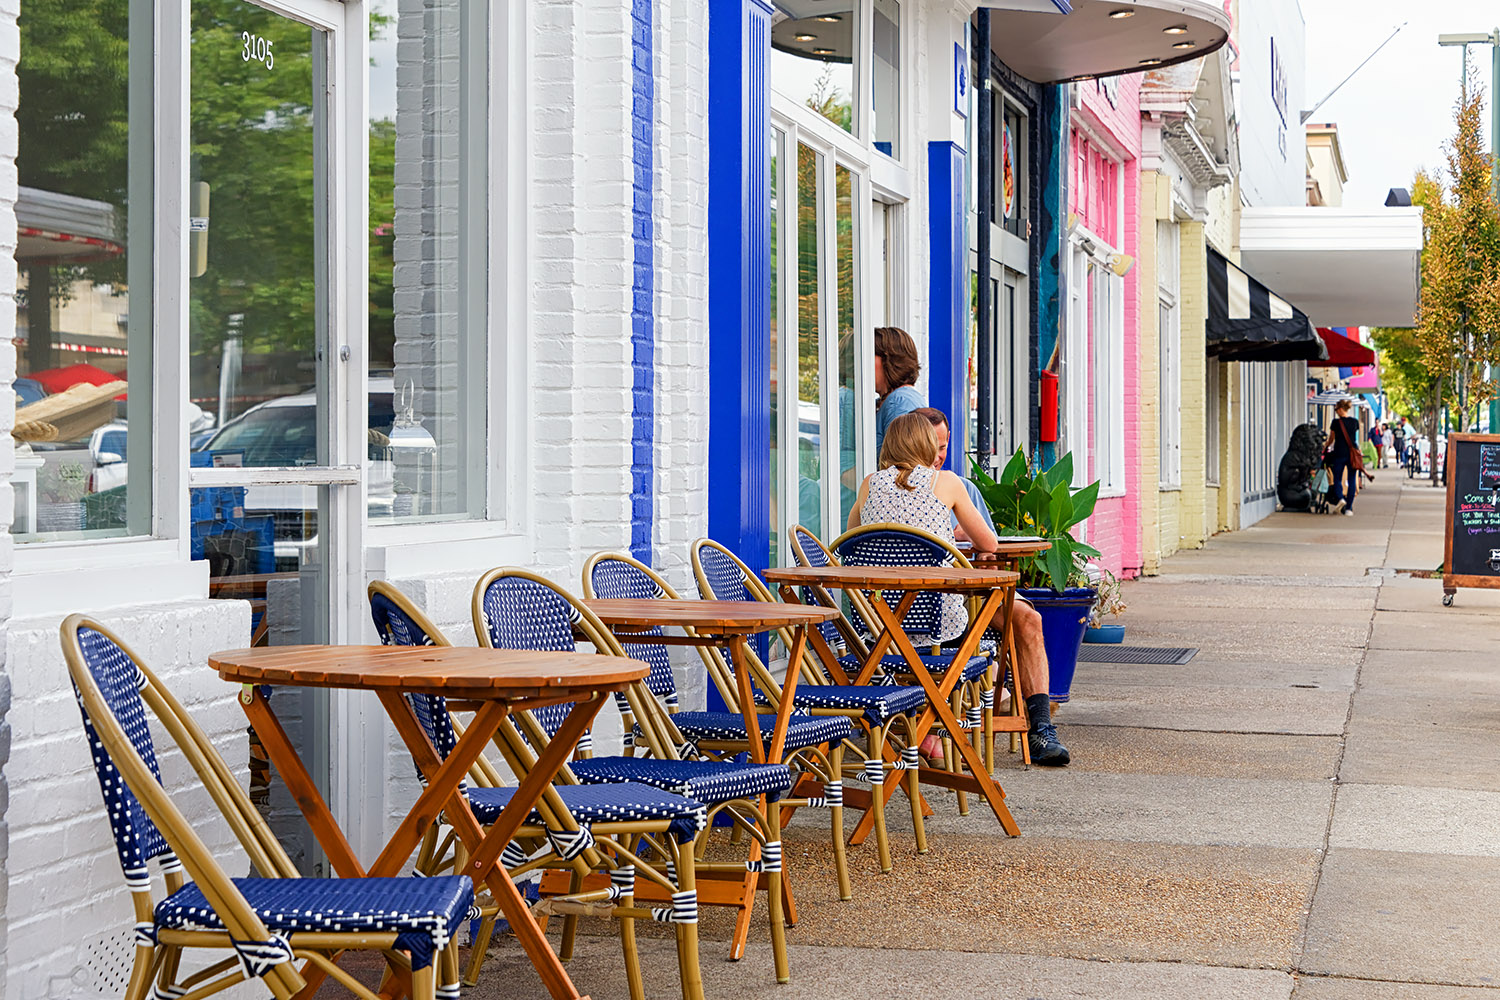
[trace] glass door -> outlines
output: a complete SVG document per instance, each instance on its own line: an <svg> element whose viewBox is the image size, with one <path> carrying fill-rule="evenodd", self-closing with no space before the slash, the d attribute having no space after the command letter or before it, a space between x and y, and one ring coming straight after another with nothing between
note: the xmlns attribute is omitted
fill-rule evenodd
<svg viewBox="0 0 1500 1000"><path fill-rule="evenodd" d="M345 13L342 5L324 0L263 4L242 0L217 0L191 7L188 419L191 557L209 563L210 596L249 601L253 645L348 642L355 633L355 610L362 601L361 508L365 438L363 315L355 315L338 292L365 264L352 248L338 198L351 195L335 178L357 177L364 165L339 138L351 96L337 77L349 69L338 47ZM273 696L315 779L331 773L329 703L326 693L284 688ZM252 774L252 790L303 871L319 871L320 861L292 803L261 773Z"/></svg>

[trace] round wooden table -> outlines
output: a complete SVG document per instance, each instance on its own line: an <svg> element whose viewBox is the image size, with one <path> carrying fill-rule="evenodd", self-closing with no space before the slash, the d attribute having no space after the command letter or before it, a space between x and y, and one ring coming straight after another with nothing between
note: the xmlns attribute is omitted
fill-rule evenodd
<svg viewBox="0 0 1500 1000"><path fill-rule="evenodd" d="M649 666L637 660L570 652L542 652L441 646L272 646L230 650L211 654L208 662L226 680L242 684L240 704L339 877L397 876L429 827L444 813L471 853L463 873L486 883L552 996L561 1000L576 1000L579 995L498 858L574 750L610 692L619 691L648 674ZM375 691L428 783L375 862L364 870L265 697L270 685ZM488 832L483 830L457 788L509 712L571 701L575 705ZM449 757L441 761L407 700L407 694L436 694L476 704L475 716Z"/></svg>
<svg viewBox="0 0 1500 1000"><path fill-rule="evenodd" d="M1015 571L986 568L835 565L820 567L785 567L764 570L766 582L779 585L784 600L796 601L798 586L877 592L869 604L879 620L879 630L854 683L869 684L890 646L905 658L909 669L926 691L930 704L917 721L911 740L918 744L936 722L955 734L963 731L949 704L949 697L963 674L959 666L976 653L985 630L996 614L1003 614L1004 641L1009 645L1010 605L1020 576ZM901 624L920 593L933 592L984 595L980 609L971 621L940 680L927 668ZM965 775L922 768L921 780L983 795L1003 828L1014 837L1020 829L1004 803L1004 793L977 750L968 741L956 738L953 742L970 773ZM901 780L901 772L893 772L886 780L882 794L887 802ZM868 812L856 828L855 837L862 837L874 819ZM882 591L901 594L894 607L880 596Z"/></svg>

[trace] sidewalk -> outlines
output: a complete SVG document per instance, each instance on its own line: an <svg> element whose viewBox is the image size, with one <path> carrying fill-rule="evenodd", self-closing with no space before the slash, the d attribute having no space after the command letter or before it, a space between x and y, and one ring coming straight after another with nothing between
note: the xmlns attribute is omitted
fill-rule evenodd
<svg viewBox="0 0 1500 1000"><path fill-rule="evenodd" d="M1161 576L1126 586L1128 643L1199 647L1188 666L1081 665L1072 700L1055 718L1075 760L1067 770L1025 770L1004 754L997 771L1024 836L1006 839L978 801L960 818L950 795L934 794L930 856L917 858L902 809L891 809L896 872L879 876L870 844L850 852L856 900L837 901L821 826L800 815L786 835L801 919L790 931L792 983L776 987L761 917L743 962L724 961L730 925L722 911L703 916L703 973L708 997L823 998L859 997L1192 998L1196 1000L1500 1000L1500 661L1500 592L1465 590L1444 610L1440 581L1389 575L1396 569L1432 569L1441 561L1443 493L1384 470L1349 517L1282 514L1169 559ZM617 938L583 936L569 969L580 989L599 1000L626 997ZM473 998L545 996L512 941L496 946ZM651 996L677 997L675 950L660 928L642 928L640 949Z"/></svg>

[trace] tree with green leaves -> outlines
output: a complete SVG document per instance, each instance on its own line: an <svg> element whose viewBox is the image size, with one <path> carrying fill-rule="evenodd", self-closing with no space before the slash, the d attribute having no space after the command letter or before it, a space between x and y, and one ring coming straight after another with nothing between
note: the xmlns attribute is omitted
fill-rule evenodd
<svg viewBox="0 0 1500 1000"><path fill-rule="evenodd" d="M1426 239L1422 257L1421 296L1415 336L1423 367L1437 380L1437 406L1446 400L1456 417L1457 426L1463 430L1495 391L1487 378L1487 368L1500 364L1500 214L1491 192L1491 156L1486 152L1483 131L1484 96L1478 78L1471 72L1455 110L1456 133L1447 145L1447 186L1432 177L1418 177L1416 187L1423 204ZM1434 457L1436 453L1436 419L1430 421L1429 436ZM1432 474L1435 481L1438 471L1434 460Z"/></svg>

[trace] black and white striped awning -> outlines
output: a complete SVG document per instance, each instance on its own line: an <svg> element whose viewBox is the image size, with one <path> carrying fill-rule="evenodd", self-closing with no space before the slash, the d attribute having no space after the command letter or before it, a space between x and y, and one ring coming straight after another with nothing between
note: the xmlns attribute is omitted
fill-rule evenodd
<svg viewBox="0 0 1500 1000"><path fill-rule="evenodd" d="M1209 303L1206 331L1207 354L1226 361L1310 361L1327 359L1327 349L1306 315L1210 247L1207 252Z"/></svg>

